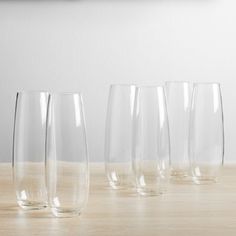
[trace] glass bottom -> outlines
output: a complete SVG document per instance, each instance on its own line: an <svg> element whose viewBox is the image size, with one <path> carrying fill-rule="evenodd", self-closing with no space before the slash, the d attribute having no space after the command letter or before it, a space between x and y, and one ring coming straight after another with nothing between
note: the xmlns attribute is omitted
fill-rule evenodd
<svg viewBox="0 0 236 236"><path fill-rule="evenodd" d="M139 195L144 196L158 196L162 194L163 192L159 190L150 189L138 188L136 189Z"/></svg>
<svg viewBox="0 0 236 236"><path fill-rule="evenodd" d="M188 176L189 175L188 171L179 169L175 170L176 169L172 169L171 172L171 177L174 178L184 178Z"/></svg>
<svg viewBox="0 0 236 236"><path fill-rule="evenodd" d="M201 185L207 184L205 185L210 184L217 183L218 181L217 177L207 176L202 176L198 177L200 176L196 177L197 176L193 177L194 184L195 183L200 185L203 184Z"/></svg>
<svg viewBox="0 0 236 236"><path fill-rule="evenodd" d="M75 217L80 215L81 214L80 210L76 209L59 208L53 208L52 206L51 210L54 216L64 218Z"/></svg>
<svg viewBox="0 0 236 236"><path fill-rule="evenodd" d="M20 207L26 210L37 210L42 209L47 207L47 203L45 202L30 201L26 200L18 200L17 202Z"/></svg>
<svg viewBox="0 0 236 236"><path fill-rule="evenodd" d="M182 184L180 183L186 184L191 183L193 182L193 178L192 175L190 175L188 171L184 170L172 170L171 173L170 177L170 181L173 183L178 183Z"/></svg>
<svg viewBox="0 0 236 236"><path fill-rule="evenodd" d="M110 185L113 189L118 190L116 189L120 190L124 189L128 189L132 188L132 185L125 184L117 183L110 181L109 182Z"/></svg>

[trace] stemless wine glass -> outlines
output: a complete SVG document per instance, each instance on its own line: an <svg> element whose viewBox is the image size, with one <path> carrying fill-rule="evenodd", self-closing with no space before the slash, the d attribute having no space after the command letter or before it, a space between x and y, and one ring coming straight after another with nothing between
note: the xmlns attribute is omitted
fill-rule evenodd
<svg viewBox="0 0 236 236"><path fill-rule="evenodd" d="M189 122L191 103L192 93L193 87L192 83L188 82L166 82L165 86L167 98L167 106L169 122L170 132L171 159L171 177L173 180L188 181L191 174L190 167L188 151L189 139Z"/></svg>
<svg viewBox="0 0 236 236"><path fill-rule="evenodd" d="M88 159L85 124L82 98L79 93L62 93L60 94L52 94L49 98L49 102L47 124L46 153L46 178L48 197L48 202L52 212L55 216L62 217L70 217L79 215L87 203L89 188L89 178Z"/></svg>
<svg viewBox="0 0 236 236"><path fill-rule="evenodd" d="M122 188L128 188L132 186L132 126L134 103L136 88L134 85L111 85L108 103L106 124L105 145L105 165L107 177L111 187L115 189Z"/></svg>
<svg viewBox="0 0 236 236"><path fill-rule="evenodd" d="M169 164L170 160L169 155L170 151L169 140L169 129L164 88L160 86L152 86L148 87L139 87L135 101L135 116L133 124L134 125L133 132L133 149L132 153L133 167L137 192L141 195L157 195L161 193L165 190L169 175Z"/></svg>
<svg viewBox="0 0 236 236"><path fill-rule="evenodd" d="M48 92L24 91L26 92L18 92L16 96L13 142L13 158L12 162L14 183L18 205L24 209L39 209L47 206L47 198L45 182L45 146L46 122L48 99Z"/></svg>
<svg viewBox="0 0 236 236"><path fill-rule="evenodd" d="M195 182L199 184L205 183L209 183L217 181L224 158L224 136L223 113L221 91L219 83L196 83L194 87L193 97L191 109L190 128L190 146L189 144L191 167L192 171Z"/></svg>

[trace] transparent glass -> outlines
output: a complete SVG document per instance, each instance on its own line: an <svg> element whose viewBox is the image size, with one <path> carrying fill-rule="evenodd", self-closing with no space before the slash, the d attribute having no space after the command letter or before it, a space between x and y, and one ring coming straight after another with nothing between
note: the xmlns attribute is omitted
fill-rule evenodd
<svg viewBox="0 0 236 236"><path fill-rule="evenodd" d="M169 134L169 130L165 95L163 87L156 87L139 87L135 101L135 116L133 124L134 125L133 132L133 149L132 153L133 167L133 172L135 177L136 189L140 195L159 195L166 189L166 185L168 182L170 157Z"/></svg>
<svg viewBox="0 0 236 236"><path fill-rule="evenodd" d="M167 106L169 122L170 134L171 158L171 178L174 180L189 180L189 176L191 176L190 166L189 159L188 151L189 137L189 124L191 104L192 94L193 88L193 84L188 82L166 82L165 85L167 100Z"/></svg>
<svg viewBox="0 0 236 236"><path fill-rule="evenodd" d="M199 83L194 85L193 99L192 104L191 110L190 131L190 147L189 145L190 155L191 167L195 182L199 184L213 182L217 181L220 174L220 170L223 164L224 158L224 133L223 116L222 101L220 85L216 83Z"/></svg>
<svg viewBox="0 0 236 236"><path fill-rule="evenodd" d="M105 165L106 173L110 186L115 189L124 188L128 188L132 186L132 126L134 103L136 88L134 85L111 85L108 103L106 124L105 145Z"/></svg>
<svg viewBox="0 0 236 236"><path fill-rule="evenodd" d="M50 95L49 102L47 125L46 156L46 179L48 195L48 202L53 214L58 217L70 217L79 215L86 205L89 191L89 179L88 156L86 138L86 132L84 115L82 98L80 94L76 93L66 93L64 94L54 94Z"/></svg>
<svg viewBox="0 0 236 236"><path fill-rule="evenodd" d="M18 92L16 96L15 111L13 142L13 158L12 162L14 183L18 205L24 209L40 209L47 206L47 198L45 182L45 146L46 122L48 99L48 92L35 92Z"/></svg>

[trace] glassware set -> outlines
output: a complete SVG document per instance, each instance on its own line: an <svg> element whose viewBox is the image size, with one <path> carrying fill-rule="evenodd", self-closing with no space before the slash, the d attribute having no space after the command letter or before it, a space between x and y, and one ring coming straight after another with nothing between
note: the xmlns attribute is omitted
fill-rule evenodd
<svg viewBox="0 0 236 236"><path fill-rule="evenodd" d="M159 195L165 192L169 181L181 183L188 181L199 184L216 182L223 164L224 150L224 134L222 102L220 84L213 83L166 82L163 86L111 85L108 101L105 136L105 169L109 184L114 189L135 189L138 194L145 196ZM41 209L49 206L54 216L61 217L69 217L79 215L87 203L89 192L89 170L88 151L86 137L86 129L82 97L80 93L64 93L50 94L46 92L18 92L16 98L13 143L13 176L18 206L24 209Z"/></svg>
<svg viewBox="0 0 236 236"><path fill-rule="evenodd" d="M89 180L88 157L86 138L85 123L82 98L79 93L50 94L46 92L19 92L16 97L14 129L13 154L13 175L18 205L24 209L40 209L49 206L54 215L60 217L68 217L80 214L87 202L89 190Z"/></svg>
<svg viewBox="0 0 236 236"><path fill-rule="evenodd" d="M157 195L164 192L169 181L176 183L181 183L192 182L198 184L204 184L216 182L219 177L224 158L224 133L222 99L220 85L217 83L201 83L177 82L166 82L164 86L157 86L111 85L108 107L106 127L105 149L106 173L111 187L115 189L128 187L127 183L132 183L136 190L141 195Z"/></svg>

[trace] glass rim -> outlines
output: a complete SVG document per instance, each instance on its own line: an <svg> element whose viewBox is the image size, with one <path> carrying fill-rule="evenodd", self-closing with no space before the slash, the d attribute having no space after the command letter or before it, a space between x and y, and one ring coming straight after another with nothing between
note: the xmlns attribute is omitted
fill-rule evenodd
<svg viewBox="0 0 236 236"><path fill-rule="evenodd" d="M110 87L116 87L114 86L121 87L129 87L133 86L137 87L137 85L135 84L110 84Z"/></svg>
<svg viewBox="0 0 236 236"><path fill-rule="evenodd" d="M220 86L221 84L218 82L196 82L195 81L194 86L199 85L216 85Z"/></svg>
<svg viewBox="0 0 236 236"><path fill-rule="evenodd" d="M66 96L73 95L77 95L81 96L83 94L79 91L77 92L50 92L50 96L56 96L54 95L59 96Z"/></svg>
<svg viewBox="0 0 236 236"><path fill-rule="evenodd" d="M139 85L135 87L140 88L151 89L154 88L160 88L164 89L164 86L162 85Z"/></svg>
<svg viewBox="0 0 236 236"><path fill-rule="evenodd" d="M20 90L15 93L20 94L39 94L44 93L49 94L49 91L43 90Z"/></svg>
<svg viewBox="0 0 236 236"><path fill-rule="evenodd" d="M175 81L169 80L171 81L165 81L165 84L173 83L174 84L184 84L185 83L190 84L194 84L194 82L190 81L184 81L186 80L180 81Z"/></svg>

